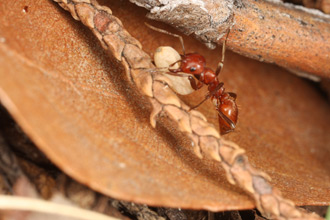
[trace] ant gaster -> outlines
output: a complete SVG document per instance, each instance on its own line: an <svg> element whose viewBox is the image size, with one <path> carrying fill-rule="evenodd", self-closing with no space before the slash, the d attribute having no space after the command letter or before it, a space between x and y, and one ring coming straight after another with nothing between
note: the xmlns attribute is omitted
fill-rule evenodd
<svg viewBox="0 0 330 220"><path fill-rule="evenodd" d="M219 81L217 77L220 73L223 67L224 60L225 56L225 47L226 43L230 30L228 30L222 49L222 59L218 64L217 68L215 72L210 68L206 67L206 63L205 58L201 55L197 53L185 53L185 49L182 36L180 36L152 26L146 23L148 27L156 31L170 35L179 38L183 49L183 55L180 55L182 59L170 65L172 68L176 63L180 63L180 67L176 69L169 69L168 74L181 77L188 77L192 88L196 90L200 89L204 84L208 86L208 93L203 101L202 101L197 105L191 108L192 109L196 108L208 99L211 98L215 106L218 113L220 133L225 134L230 132L234 130L236 126L238 115L238 109L235 101L237 96L235 93L229 92L225 92L224 83ZM187 73L185 74L180 74L180 72Z"/></svg>

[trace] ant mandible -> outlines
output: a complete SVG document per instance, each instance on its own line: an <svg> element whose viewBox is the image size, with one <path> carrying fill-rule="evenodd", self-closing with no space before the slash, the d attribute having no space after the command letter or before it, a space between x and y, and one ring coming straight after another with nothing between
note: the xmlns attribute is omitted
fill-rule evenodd
<svg viewBox="0 0 330 220"><path fill-rule="evenodd" d="M224 83L219 81L217 77L220 73L224 65L225 51L226 42L231 28L228 29L225 40L222 47L222 59L218 64L217 68L215 72L210 68L206 67L206 63L205 58L201 55L197 53L185 53L185 49L183 40L182 36L171 33L162 29L157 28L150 25L146 23L148 27L156 31L170 35L179 38L182 46L183 51L183 55L180 55L181 59L175 62L168 67L173 67L176 63L180 63L180 67L176 69L167 69L169 70L168 74L181 77L188 77L190 83L192 88L196 90L200 89L204 84L208 86L208 93L204 99L199 104L189 109L195 109L203 103L210 98L214 104L218 113L220 133L223 135L228 133L234 130L236 126L238 115L238 109L236 104L236 100L237 94L230 92L225 92ZM189 74L188 76L184 74L180 74L180 71L184 73ZM196 83L195 77L199 81Z"/></svg>

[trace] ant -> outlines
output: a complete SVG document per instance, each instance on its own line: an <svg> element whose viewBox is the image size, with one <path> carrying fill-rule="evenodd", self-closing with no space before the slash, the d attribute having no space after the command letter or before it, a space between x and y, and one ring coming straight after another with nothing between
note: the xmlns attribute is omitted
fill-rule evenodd
<svg viewBox="0 0 330 220"><path fill-rule="evenodd" d="M197 53L185 53L185 49L183 40L182 36L174 34L162 29L157 28L145 23L148 27L156 31L170 35L179 38L182 46L183 54L180 59L169 66L170 67L174 66L176 63L180 63L180 67L176 69L167 69L169 70L168 74L180 77L188 77L190 83L192 88L196 90L200 89L204 84L208 86L208 93L205 97L199 104L195 106L190 108L190 110L195 109L203 103L210 98L213 102L215 106L218 113L219 119L219 126L221 135L226 134L234 130L236 126L238 115L238 109L236 103L237 94L230 92L225 92L224 83L219 81L217 77L220 73L224 65L225 51L226 42L231 28L228 29L225 40L222 47L222 59L218 64L217 68L215 72L210 68L206 67L206 63L205 58L201 55ZM188 76L184 74L180 74L180 71L184 73L189 74Z"/></svg>

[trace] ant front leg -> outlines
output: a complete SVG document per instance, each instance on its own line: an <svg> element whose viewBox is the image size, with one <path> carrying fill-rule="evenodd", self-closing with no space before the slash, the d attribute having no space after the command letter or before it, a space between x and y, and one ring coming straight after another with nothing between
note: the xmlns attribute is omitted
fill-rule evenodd
<svg viewBox="0 0 330 220"><path fill-rule="evenodd" d="M169 65L168 69L169 68L168 70L172 73L175 73L182 72L182 69L180 67L176 69L170 69L170 67L172 67L178 63L182 61L183 60L179 60L175 62L170 65Z"/></svg>
<svg viewBox="0 0 330 220"><path fill-rule="evenodd" d="M204 85L199 81L198 81L197 85L195 80L192 76L188 76L188 79L192 88L195 90L201 89L200 88ZM179 77L187 77L187 75L185 74L181 74L176 72L175 70L175 72L169 71L171 72L167 72L167 74Z"/></svg>
<svg viewBox="0 0 330 220"><path fill-rule="evenodd" d="M188 79L190 82L191 87L195 90L197 90L199 89L203 86L203 82L202 84L199 80L198 82L197 85L195 80L194 77L190 76L188 76Z"/></svg>

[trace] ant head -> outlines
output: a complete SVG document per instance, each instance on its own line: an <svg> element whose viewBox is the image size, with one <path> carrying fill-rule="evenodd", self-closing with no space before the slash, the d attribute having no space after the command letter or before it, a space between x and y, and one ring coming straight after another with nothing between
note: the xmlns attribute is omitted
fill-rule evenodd
<svg viewBox="0 0 330 220"><path fill-rule="evenodd" d="M205 67L206 62L204 57L202 55L195 53L191 53L182 56L181 67L180 67L184 73L193 74L199 74L203 72Z"/></svg>

